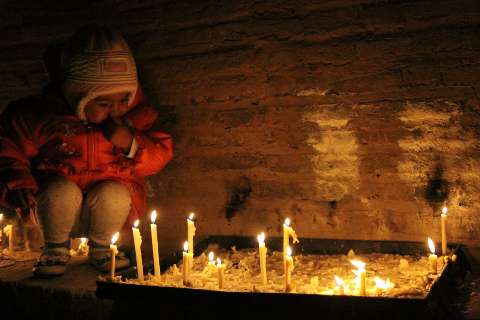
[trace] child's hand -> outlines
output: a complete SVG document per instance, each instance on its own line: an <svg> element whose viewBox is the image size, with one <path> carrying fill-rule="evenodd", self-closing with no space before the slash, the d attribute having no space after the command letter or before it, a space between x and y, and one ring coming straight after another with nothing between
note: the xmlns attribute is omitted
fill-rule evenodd
<svg viewBox="0 0 480 320"><path fill-rule="evenodd" d="M128 150L131 146L133 138L133 135L130 129L125 125L123 123L120 118L113 118L107 120L103 122L101 126L105 137L108 140L114 145L124 150Z"/></svg>

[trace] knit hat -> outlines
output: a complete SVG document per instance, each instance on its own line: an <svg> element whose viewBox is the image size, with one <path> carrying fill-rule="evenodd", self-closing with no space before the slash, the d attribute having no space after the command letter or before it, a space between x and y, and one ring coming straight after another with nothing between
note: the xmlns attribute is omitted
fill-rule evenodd
<svg viewBox="0 0 480 320"><path fill-rule="evenodd" d="M86 120L85 105L91 100L99 96L123 92L130 92L128 105L133 102L138 86L138 82L135 61L127 43L122 36L105 27L96 25L90 25L79 30L68 40L61 53L61 69L63 81L62 87L65 97L80 119Z"/></svg>

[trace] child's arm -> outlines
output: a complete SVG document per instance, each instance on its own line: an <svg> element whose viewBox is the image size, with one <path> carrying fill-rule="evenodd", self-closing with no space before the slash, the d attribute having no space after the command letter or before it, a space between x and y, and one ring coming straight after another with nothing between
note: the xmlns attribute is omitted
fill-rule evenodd
<svg viewBox="0 0 480 320"><path fill-rule="evenodd" d="M125 117L130 126L135 129L134 138L137 149L133 158L134 162L134 169L136 174L140 176L146 176L154 174L160 171L173 157L173 141L170 135L162 131L151 129L158 117L158 113L152 106L141 104L129 112Z"/></svg>

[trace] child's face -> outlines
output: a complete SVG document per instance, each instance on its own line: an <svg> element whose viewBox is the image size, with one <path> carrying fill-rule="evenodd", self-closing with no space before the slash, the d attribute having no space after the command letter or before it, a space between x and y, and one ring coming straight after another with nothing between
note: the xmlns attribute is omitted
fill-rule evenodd
<svg viewBox="0 0 480 320"><path fill-rule="evenodd" d="M117 93L99 96L94 99L90 100L85 106L85 112L86 118L89 122L96 123L100 123L104 121L110 117L119 117L125 114L128 110L128 105L129 97L130 93L126 92L120 92L122 93Z"/></svg>

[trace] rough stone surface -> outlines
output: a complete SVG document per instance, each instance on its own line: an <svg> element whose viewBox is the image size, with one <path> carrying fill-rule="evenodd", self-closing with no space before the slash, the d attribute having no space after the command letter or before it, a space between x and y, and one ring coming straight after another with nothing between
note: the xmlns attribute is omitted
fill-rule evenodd
<svg viewBox="0 0 480 320"><path fill-rule="evenodd" d="M2 4L0 24L0 104L5 105L10 99L38 92L47 79L42 66L42 53L47 44L62 40L82 24L95 21L109 23L125 35L136 56L143 85L151 100L162 112L162 126L173 135L176 142L175 159L163 172L149 179L150 204L160 212L158 223L162 251L167 252L180 247L186 236L185 218L191 210L197 213L197 236L202 237L211 234L255 234L264 229L268 235L279 235L281 221L289 215L300 237L424 240L428 235L438 241L440 237L439 213L444 202L449 206L448 231L451 240L477 245L480 238L479 197L479 138L480 40L480 7L477 0L435 1L338 0L324 1L159 1L119 1L51 3L19 0Z"/></svg>

